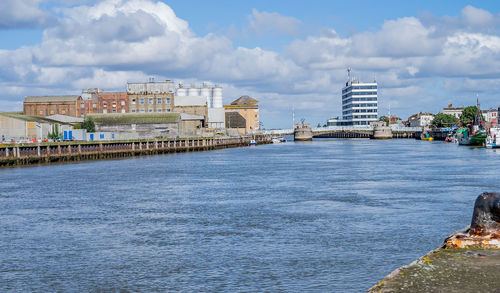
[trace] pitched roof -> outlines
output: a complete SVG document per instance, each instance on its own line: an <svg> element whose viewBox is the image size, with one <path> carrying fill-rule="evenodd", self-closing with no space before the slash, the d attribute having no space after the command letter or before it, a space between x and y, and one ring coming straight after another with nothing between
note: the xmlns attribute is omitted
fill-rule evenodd
<svg viewBox="0 0 500 293"><path fill-rule="evenodd" d="M244 96L242 96L231 103L231 105L248 106L255 106L259 101L256 100L246 95Z"/></svg>
<svg viewBox="0 0 500 293"><path fill-rule="evenodd" d="M0 114L2 116L17 119L29 122L47 123L51 123L68 124L68 123L51 119L47 117L24 115L23 112L4 112Z"/></svg>
<svg viewBox="0 0 500 293"><path fill-rule="evenodd" d="M84 121L84 119L80 117L76 117L59 114L53 114L55 115L51 115L44 117L55 121L57 121L67 123L80 123Z"/></svg>
<svg viewBox="0 0 500 293"><path fill-rule="evenodd" d="M73 102L78 100L81 99L81 96L73 95L69 95L71 96L29 96L25 97L24 102L36 103L45 102Z"/></svg>
<svg viewBox="0 0 500 293"><path fill-rule="evenodd" d="M87 117L93 120L97 124L104 124L108 125L119 124L141 124L164 123L175 123L179 121L180 115L179 113L129 113L125 114L117 113L111 114L88 114Z"/></svg>

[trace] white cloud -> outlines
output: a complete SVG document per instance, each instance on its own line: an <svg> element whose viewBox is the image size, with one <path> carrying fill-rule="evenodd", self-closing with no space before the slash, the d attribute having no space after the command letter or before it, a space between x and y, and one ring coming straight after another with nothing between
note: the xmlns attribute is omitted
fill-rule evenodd
<svg viewBox="0 0 500 293"><path fill-rule="evenodd" d="M461 12L466 24L473 26L487 26L493 24L494 20L494 16L488 11L468 5L469 6L464 7Z"/></svg>
<svg viewBox="0 0 500 293"><path fill-rule="evenodd" d="M54 22L54 18L44 11L39 8L41 0L2 0L0 3L0 29L5 28L30 28L46 26Z"/></svg>
<svg viewBox="0 0 500 293"><path fill-rule="evenodd" d="M271 34L282 34L290 36L295 36L299 33L300 29L301 21L295 18L287 16L282 15L274 12L272 13L264 11L260 12L253 8L252 13L249 17L250 22L249 27L250 27L250 31L258 35Z"/></svg>

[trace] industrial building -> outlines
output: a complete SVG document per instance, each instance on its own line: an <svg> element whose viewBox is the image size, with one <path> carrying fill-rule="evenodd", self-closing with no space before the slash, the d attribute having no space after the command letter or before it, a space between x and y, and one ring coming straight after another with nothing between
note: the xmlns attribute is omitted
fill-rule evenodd
<svg viewBox="0 0 500 293"><path fill-rule="evenodd" d="M165 137L172 138L180 136L201 136L204 121L204 117L200 116L181 113L130 113L128 114L92 114L88 116L94 121L96 128L96 132L107 132L116 133L122 139L150 139L158 137Z"/></svg>
<svg viewBox="0 0 500 293"><path fill-rule="evenodd" d="M198 87L194 84L187 88L181 83L179 83L176 93L174 102L175 106L174 112L178 112L199 115L204 115L206 118L206 125L208 128L219 129L224 128L224 122L225 120L223 103L222 101L223 91L222 87L215 85L212 86L207 83L203 83L201 87ZM206 114L202 114L200 107L203 105L206 105Z"/></svg>
<svg viewBox="0 0 500 293"><path fill-rule="evenodd" d="M25 115L21 112L8 112L4 113L0 113L0 141L9 141L13 140L18 141L42 141L48 138L49 133L55 132L57 130L60 134L64 131L74 129L71 124L42 117Z"/></svg>
<svg viewBox="0 0 500 293"><path fill-rule="evenodd" d="M56 114L60 114L70 116L79 117L81 113L79 105L82 100L82 96L72 95L67 96L29 96L25 97L23 105L23 114L31 116L47 116Z"/></svg>
<svg viewBox="0 0 500 293"><path fill-rule="evenodd" d="M245 119L245 133L247 134L252 133L259 129L259 110L258 101L248 96L241 96L241 97L232 102L230 105L225 105L224 107L226 113L231 112L236 112ZM236 116L225 116L232 119L226 122L226 127L231 128L235 127L235 122L241 120ZM231 123L233 120L235 121L231 126Z"/></svg>
<svg viewBox="0 0 500 293"><path fill-rule="evenodd" d="M175 84L169 80L162 82L157 82L151 79L147 82L137 83L127 83L127 89L129 113L164 113L173 112Z"/></svg>

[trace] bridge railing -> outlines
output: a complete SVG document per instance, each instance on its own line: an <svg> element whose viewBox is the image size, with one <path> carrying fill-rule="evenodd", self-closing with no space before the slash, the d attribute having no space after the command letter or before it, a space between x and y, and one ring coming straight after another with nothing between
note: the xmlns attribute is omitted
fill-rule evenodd
<svg viewBox="0 0 500 293"><path fill-rule="evenodd" d="M396 125L390 125L391 130L394 131L400 131L417 132L422 131L422 127L404 127Z"/></svg>
<svg viewBox="0 0 500 293"><path fill-rule="evenodd" d="M313 128L312 130L313 132L342 131L364 130L367 131L373 131L373 126L363 125L359 125L361 126L332 126Z"/></svg>
<svg viewBox="0 0 500 293"><path fill-rule="evenodd" d="M358 126L335 126L321 127L313 128L312 131L317 133L318 132L322 132L335 131L339 132L346 131L354 131L358 130L365 131L373 131L373 126L363 125ZM392 131L401 132L417 132L422 131L422 127L403 127L395 125L391 125L390 127ZM262 130L262 134L278 135L293 134L293 129L274 129L272 130Z"/></svg>

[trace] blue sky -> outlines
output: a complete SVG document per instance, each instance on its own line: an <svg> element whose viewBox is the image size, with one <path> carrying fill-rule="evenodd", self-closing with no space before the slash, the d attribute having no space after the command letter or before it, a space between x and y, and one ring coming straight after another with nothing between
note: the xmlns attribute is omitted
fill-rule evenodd
<svg viewBox="0 0 500 293"><path fill-rule="evenodd" d="M0 111L21 110L24 95L77 94L84 88L99 87L108 90L124 90L126 81L142 81L151 76L179 81L200 83L204 81L223 84L225 104L242 95L250 95L260 101L262 119L266 128L289 126L292 107L297 115L314 124L323 123L329 118L340 114L340 89L346 77L345 68L352 67L355 76L367 81L376 78L379 83L379 114L385 114L391 104L391 112L404 118L417 112L437 112L450 103L457 105L473 105L477 93L484 107L500 106L500 5L495 1L298 1L294 1L108 0L99 1L85 0L3 0L0 5L0 85L5 90L0 99Z"/></svg>

